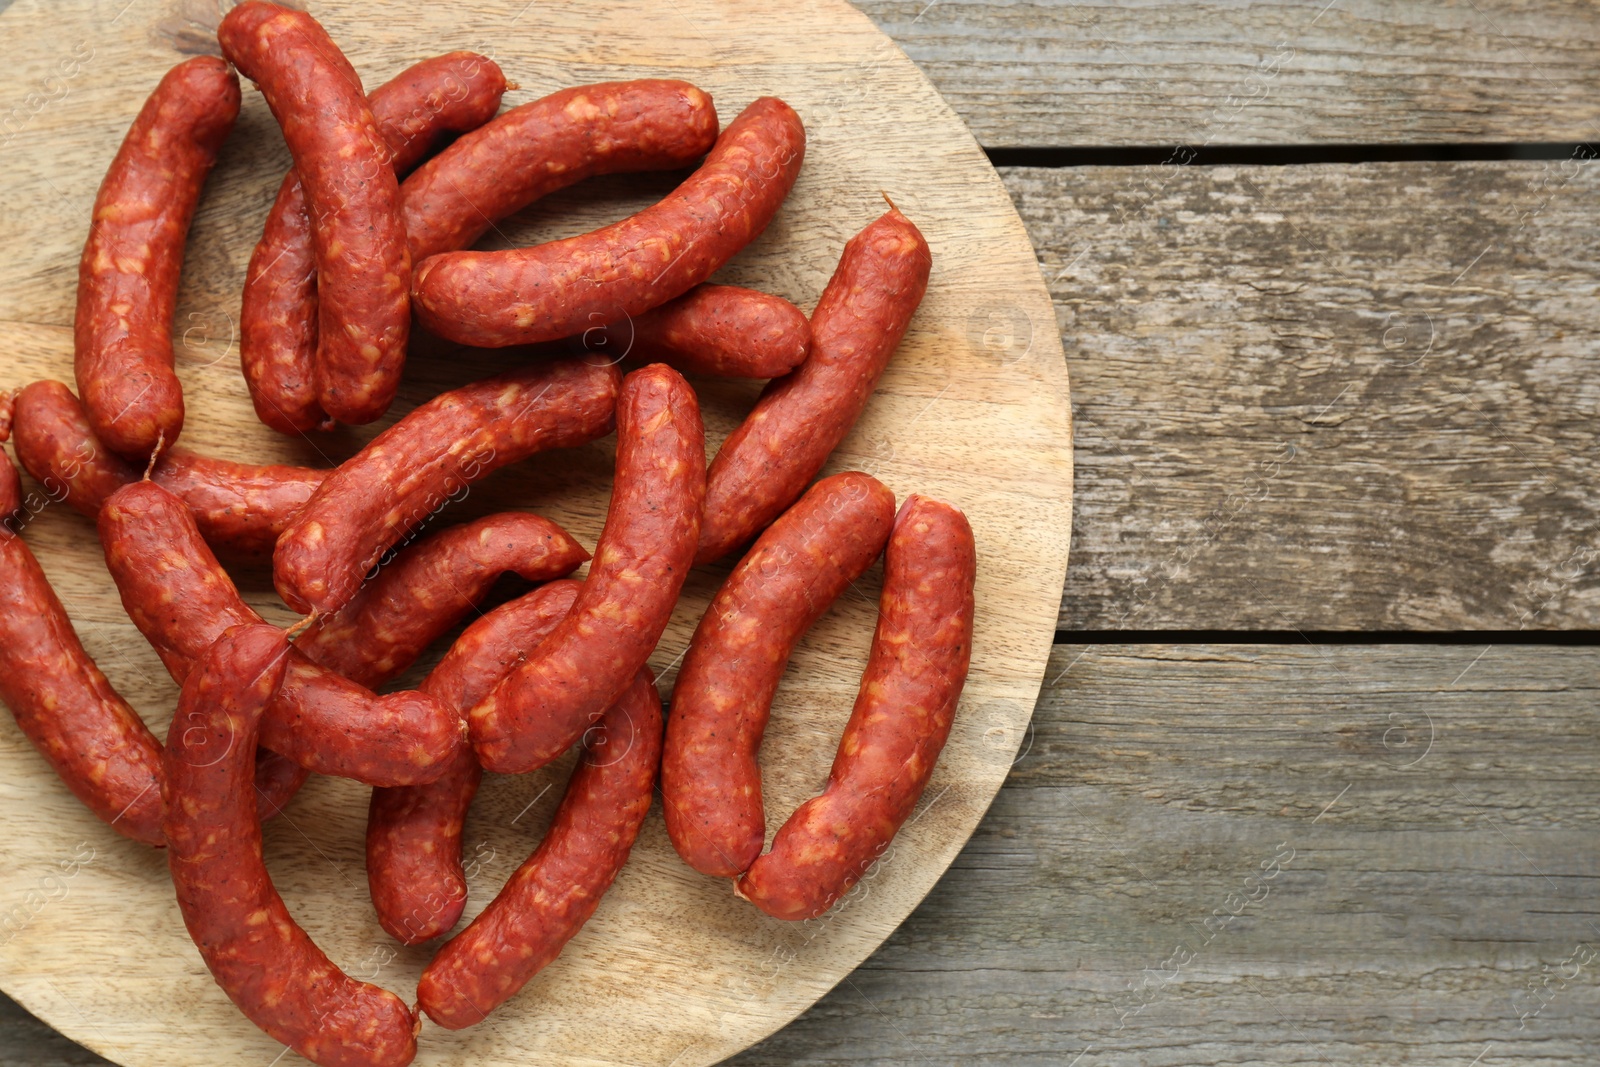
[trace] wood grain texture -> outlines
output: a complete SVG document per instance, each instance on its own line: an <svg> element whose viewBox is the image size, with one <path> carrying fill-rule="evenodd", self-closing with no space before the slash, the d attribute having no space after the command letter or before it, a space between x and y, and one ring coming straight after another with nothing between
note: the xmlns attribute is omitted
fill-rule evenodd
<svg viewBox="0 0 1600 1067"><path fill-rule="evenodd" d="M1561 963L1583 947L1600 952L1600 786L1591 769L1599 743L1600 656L1587 649L1462 646L1100 646L1058 646L1047 687L1008 783L948 874L900 929L852 975L791 1026L730 1062L746 1067L791 1064L1072 1064L1088 1067L1355 1063L1397 1065L1590 1064L1600 1038L1600 961ZM89 1062L13 1011L0 1028L0 1065ZM1273 878L1261 864L1293 850ZM1166 965L1181 944L1193 957Z"/></svg>
<svg viewBox="0 0 1600 1067"><path fill-rule="evenodd" d="M1170 167L1007 170L1003 176L1028 226L1053 295L1074 385L1077 478L1074 556L1059 621L1065 629L1547 629L1600 627L1600 374L1600 259L1593 233L1600 210L1600 164L1578 159L1561 163L1452 163L1285 167ZM1013 338L998 351L1023 351L1026 340Z"/></svg>
<svg viewBox="0 0 1600 1067"><path fill-rule="evenodd" d="M1582 0L1466 0L1421 4L1398 0L1281 0L1267 3L1077 0L863 0L857 6L917 62L985 147L1149 145L1582 141L1600 137L1600 41L1593 7ZM165 32L193 46L203 46L205 0L177 0L165 18Z"/></svg>
<svg viewBox="0 0 1600 1067"><path fill-rule="evenodd" d="M779 1028L851 970L909 913L957 853L999 787L1033 705L1053 634L1070 530L1070 455L1065 366L1053 341L1021 361L997 359L976 327L995 303L1015 304L1052 339L1052 311L1025 233L1004 189L966 129L895 46L841 0L806 2L775 18L724 0L679 0L674 5L477 3L469 19L447 5L393 2L311 5L372 85L425 55L462 47L491 52L521 88L506 99L513 106L574 83L649 75L687 78L713 93L724 122L764 93L789 99L808 124L807 165L776 222L718 276L812 306L848 238L884 211L884 191L925 231L937 264L927 297L868 411L827 468L869 470L901 497L915 490L958 503L971 516L983 561L966 715L950 740L921 813L900 835L896 862L880 864L873 895L809 924L772 921L680 862L655 816L589 926L489 1025L454 1034L427 1028L418 1063L711 1063ZM242 1018L214 984L181 927L161 855L119 840L80 809L8 720L0 725L0 836L8 842L0 905L28 905L26 922L0 939L0 985L21 1004L81 1042L126 1064L271 1062L281 1049ZM20 106L26 120L7 135L0 215L8 221L0 267L0 383L68 377L75 270L96 185L144 94L185 51L204 47L217 4L186 0L18 0L1 18L0 114ZM380 427L310 441L283 439L255 422L230 344L246 262L289 157L260 95L247 91L242 117L209 184L192 233L178 309L179 371L190 407L182 444L205 452L260 461L335 462ZM344 969L402 992L412 989L429 950L399 948L376 927L361 872L366 790L320 778L265 832L268 862L293 914ZM804 640L781 690L766 747L770 824L820 788L858 685L877 612L876 578L869 576ZM90 524L61 506L45 506L25 533L106 673L161 734L176 691L120 609ZM610 493L610 440L506 469L477 485L449 520L512 507L539 510L593 547ZM473 915L537 842L568 770L567 762L533 775L488 781L466 829ZM491 244L526 244L585 231L657 200L681 175L588 182L502 224ZM421 399L504 365L505 355L414 345L395 418ZM668 689L689 634L729 566L694 571L653 662ZM757 383L698 381L712 448L749 408ZM93 851L59 900L29 896L82 842ZM239 571L247 599L284 623L263 569Z"/></svg>
<svg viewBox="0 0 1600 1067"><path fill-rule="evenodd" d="M1297 1063L1460 1064L1539 1064L1589 1064L1600 1041L1600 961L1559 967L1581 945L1600 952L1600 787L1591 771L1600 733L1592 710L1600 684L1600 659L1592 650L1415 646L1115 646L1061 646L1021 759L983 825L937 889L882 950L796 1024L734 1061L742 1065L881 1063L1070 1064L1087 1067ZM1293 849L1276 878L1262 880L1262 862ZM1259 896L1224 925L1232 894ZM1536 997L1546 967L1566 974Z"/></svg>
<svg viewBox="0 0 1600 1067"><path fill-rule="evenodd" d="M1583 141L1600 137L1600 17L1587 0L1275 0L1267 2L1136 0L862 0L861 7L924 69L986 147L1146 145Z"/></svg>

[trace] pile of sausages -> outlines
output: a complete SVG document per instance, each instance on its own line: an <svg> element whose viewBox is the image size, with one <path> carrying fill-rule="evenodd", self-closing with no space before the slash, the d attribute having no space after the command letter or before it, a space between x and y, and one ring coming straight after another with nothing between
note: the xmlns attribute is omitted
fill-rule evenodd
<svg viewBox="0 0 1600 1067"><path fill-rule="evenodd" d="M970 659L976 553L969 524L957 508L919 495L903 501L862 472L813 480L862 412L926 290L931 254L918 229L893 207L851 240L810 319L783 299L706 280L772 221L799 173L806 140L798 115L779 99L758 99L721 131L710 96L683 81L645 80L573 87L497 115L508 82L491 59L462 51L421 62L370 94L325 30L305 12L248 0L220 22L223 56L188 59L165 75L135 120L100 189L80 267L75 339L77 395L57 381L34 382L0 403L0 431L44 493L94 518L121 602L182 689L168 737L158 740L94 665L20 533L40 504L0 453L0 693L24 733L89 810L122 835L166 850L183 919L220 987L264 1031L320 1064L408 1064L424 1013L444 1028L471 1027L524 986L584 924L626 860L659 785L667 831L682 858L773 917L798 920L823 914L881 855L920 797L949 732ZM378 419L396 396L412 323L461 345L517 349L507 373L435 396L332 471L226 462L179 448L185 405L173 361L172 321L187 231L204 182L240 109L239 73L259 86L294 156L249 267L242 308L242 370L261 421L286 434ZM441 945L420 979L415 1004L341 973L287 914L262 861L261 828L314 772L371 785L366 858L372 900L385 931L411 945L448 935L464 911L461 829L484 769L514 775L547 765L577 744L584 750L544 841L475 920ZM881 556L881 606L867 668L825 788L781 825L768 852L758 753L776 688L802 634ZM479 478L545 450L581 446L617 433L610 511L592 555L555 523L518 511L422 534L428 520ZM500 218L589 175L692 166L699 166L657 205L583 236L507 251L466 250ZM648 662L692 568L748 546L694 633L666 717ZM697 395L682 372L772 379L708 467ZM242 599L217 557L271 557L275 589L304 620L286 632L266 624ZM416 691L377 693L463 620L507 572L538 585L472 621Z"/></svg>

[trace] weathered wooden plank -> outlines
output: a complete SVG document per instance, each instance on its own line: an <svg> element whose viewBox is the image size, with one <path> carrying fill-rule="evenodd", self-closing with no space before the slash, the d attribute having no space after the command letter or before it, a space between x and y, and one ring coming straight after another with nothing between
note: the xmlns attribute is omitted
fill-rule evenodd
<svg viewBox="0 0 1600 1067"><path fill-rule="evenodd" d="M1582 141L1600 137L1600 16L1585 0L1453 0L1425 5L1399 0L1275 0L1269 3L1074 0L859 0L861 8L919 64L986 146Z"/></svg>
<svg viewBox="0 0 1600 1067"><path fill-rule="evenodd" d="M974 840L919 910L861 969L800 1020L735 1061L741 1065L911 1062L1112 1065L1340 1063L1441 1064L1499 1063L1587 1064L1600 1040L1600 962L1559 964L1582 945L1600 954L1600 788L1591 769L1600 734L1592 709L1600 683L1600 657L1584 649L1471 646L1060 647L1051 668L1061 674L1041 702L1031 743ZM1536 997L1546 967L1567 974Z"/></svg>
<svg viewBox="0 0 1600 1067"><path fill-rule="evenodd" d="M1398 0L1276 0L1266 3L1099 0L860 0L860 6L921 66L986 146L1582 141L1596 138L1600 106L1600 13L1584 0L1449 0L1424 4Z"/></svg>
<svg viewBox="0 0 1600 1067"><path fill-rule="evenodd" d="M109 1062L60 1034L26 1012L8 997L0 992L0 1067L76 1067L105 1064Z"/></svg>
<svg viewBox="0 0 1600 1067"><path fill-rule="evenodd" d="M851 977L797 1022L732 1062L743 1064L944 1063L1069 1064L1091 1067L1134 1065L1332 1063L1437 1064L1504 1063L1589 1064L1600 1036L1600 784L1591 770L1600 745L1600 656L1588 649L1448 646L1104 646L1059 646L1031 733L1006 787L957 863L905 925ZM0 1066L101 1063L6 1005L0 1009Z"/></svg>
<svg viewBox="0 0 1600 1067"><path fill-rule="evenodd" d="M1454 163L1287 167L1169 167L1006 170L1004 178L1030 231L1053 296L1066 347L1075 411L1075 538L1061 616L1063 628L1428 629L1600 627L1600 373L1600 260L1593 235L1600 212L1600 168L1589 159L1557 163ZM1051 328L995 307L986 341L1003 354L1025 352L1028 331Z"/></svg>

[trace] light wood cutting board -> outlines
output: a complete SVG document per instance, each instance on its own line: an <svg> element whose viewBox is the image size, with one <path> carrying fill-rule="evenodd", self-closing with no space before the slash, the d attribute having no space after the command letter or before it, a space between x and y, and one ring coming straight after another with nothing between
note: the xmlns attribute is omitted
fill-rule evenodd
<svg viewBox="0 0 1600 1067"><path fill-rule="evenodd" d="M492 54L519 85L508 107L579 82L647 76L685 77L712 92L724 124L756 96L776 93L797 108L809 130L806 168L774 225L718 276L813 306L847 238L882 212L886 192L927 235L935 261L928 295L867 413L827 468L869 470L902 497L915 490L955 502L970 515L979 544L978 611L971 675L948 746L918 811L859 888L823 919L793 925L768 918L678 860L654 811L628 865L590 923L559 958L486 1024L457 1034L424 1025L419 1064L706 1064L725 1058L786 1024L860 963L917 904L964 845L1004 778L1025 733L1052 639L1069 546L1071 463L1067 384L1055 319L1025 233L1001 184L961 122L896 46L840 0L797 0L778 9L711 0L591 4L489 0L463 5L384 0L312 6L373 88L419 58L461 47ZM182 927L161 853L118 838L77 805L9 720L0 716L0 988L65 1034L124 1065L269 1064L284 1050L241 1017L214 984ZM97 183L145 95L184 52L215 50L216 0L18 0L0 19L0 388L50 376L70 382L75 269ZM195 220L178 313L179 363L190 410L183 445L227 457L329 465L349 455L379 426L308 440L282 438L256 423L231 339L245 266L289 156L262 98L247 88L244 109ZM431 949L396 946L379 928L368 902L362 853L367 791L345 780L316 779L265 832L268 864L294 915L342 968L410 996ZM870 645L880 573L877 567L804 639L783 680L764 752L769 832L823 783ZM90 522L54 503L30 522L25 534L108 677L164 733L177 690L118 605ZM523 507L556 518L592 548L609 494L613 441L516 465L475 488L451 519ZM474 915L536 844L560 794L571 761L522 778L490 776L465 830ZM582 232L653 202L677 176L604 179L550 198L502 226L487 244L524 244ZM440 390L493 372L506 357L423 343L415 349L395 417ZM666 690L702 609L728 570L698 568L653 661ZM754 399L756 383L699 382L713 450ZM234 568L246 596L273 622L290 622L263 567ZM413 685L438 653L401 680Z"/></svg>

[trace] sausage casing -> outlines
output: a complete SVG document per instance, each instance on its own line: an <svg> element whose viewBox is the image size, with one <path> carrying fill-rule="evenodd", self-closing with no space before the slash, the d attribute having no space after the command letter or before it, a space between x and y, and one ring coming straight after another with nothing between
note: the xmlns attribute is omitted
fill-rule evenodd
<svg viewBox="0 0 1600 1067"><path fill-rule="evenodd" d="M260 825L251 795L252 758L263 716L284 678L290 652L284 633L263 624L229 628L199 659L184 685L164 758L164 828L170 870L185 925L219 986L252 1022L312 1061L330 1067L403 1067L415 1056L418 1021L400 998L376 986L354 980L338 969L292 919L273 885L264 863Z"/></svg>
<svg viewBox="0 0 1600 1067"><path fill-rule="evenodd" d="M926 291L931 265L929 249L918 229L893 207L849 241L811 319L812 345L810 356L792 373L770 383L745 421L723 443L709 470L706 514L696 563L711 562L752 539L799 496L860 416Z"/></svg>
<svg viewBox="0 0 1600 1067"><path fill-rule="evenodd" d="M131 706L116 692L84 649L64 609L31 552L7 522L0 524L0 698L11 710L17 724L66 785L95 815L122 835L153 845L160 845L160 744ZM0 451L0 514L8 521L21 502L19 479L9 459Z"/></svg>
<svg viewBox="0 0 1600 1067"><path fill-rule="evenodd" d="M586 736L584 752L543 841L490 904L468 927L445 944L424 971L416 993L422 1010L439 1025L453 1030L473 1025L514 994L555 957L590 918L627 859L650 805L661 748L661 701L648 668L641 668L625 691Z"/></svg>
<svg viewBox="0 0 1600 1067"><path fill-rule="evenodd" d="M678 852L696 871L729 878L746 871L760 854L765 835L760 765L756 759L778 685L797 640L881 553L895 516L893 494L874 478L858 472L845 472L820 481L764 532L717 593L695 633L674 687L662 767L663 809L668 832Z"/></svg>
<svg viewBox="0 0 1600 1067"><path fill-rule="evenodd" d="M462 863L462 832L467 812L481 780L482 770L469 749L436 781L420 786L374 789L369 808L366 842L368 885L382 927L403 944L417 944L447 933L458 921L466 901L467 885ZM566 615L578 593L579 583L561 579L491 610L467 628L419 688L462 714L481 699Z"/></svg>
<svg viewBox="0 0 1600 1067"><path fill-rule="evenodd" d="M486 770L518 774L546 764L564 752L630 684L664 631L691 563L704 496L704 430L694 392L677 372L658 363L627 375L616 408L618 438L615 479L608 513L586 580L570 615L486 698L471 709L468 718L473 746Z"/></svg>
<svg viewBox="0 0 1600 1067"><path fill-rule="evenodd" d="M707 283L642 315L586 330L581 335L545 346L553 353L584 351L618 360L626 358L639 362L663 362L686 374L727 377L769 379L787 374L806 359L811 345L811 326L805 314L787 300L751 289Z"/></svg>
<svg viewBox="0 0 1600 1067"><path fill-rule="evenodd" d="M319 405L333 418L352 424L372 422L386 411L399 384L409 334L411 265L400 215L399 183L388 163L391 154L352 67L323 28L310 14L257 0L247 0L224 15L217 34L225 56L258 86L283 130L307 204L316 256L318 315L317 381Z"/></svg>
<svg viewBox="0 0 1600 1067"><path fill-rule="evenodd" d="M833 905L885 850L920 798L950 731L970 661L974 609L975 551L971 529L963 513L947 504L913 494L903 505L888 542L879 618L861 687L823 793L801 805L779 830L768 853L758 859L737 882L738 893L775 918L795 920L816 917Z"/></svg>
<svg viewBox="0 0 1600 1067"><path fill-rule="evenodd" d="M291 649L285 679L262 722L262 745L313 771L347 777L373 785L419 784L441 776L465 744L459 717L424 693L406 691L379 696ZM182 683L206 648L230 627L261 623L261 619L240 597L235 586L205 544L183 502L153 483L138 482L117 491L102 508L97 522L108 566L130 618L154 647L174 679Z"/></svg>
<svg viewBox="0 0 1600 1067"><path fill-rule="evenodd" d="M200 55L177 65L164 76L129 130L97 194L89 233L80 262L74 337L76 380L96 433L114 452L144 462L161 446L175 443L184 417L183 391L174 370L172 326L187 234L204 182L240 110L239 79L222 59Z"/></svg>
<svg viewBox="0 0 1600 1067"><path fill-rule="evenodd" d="M242 368L258 416L264 424L285 433L331 428L332 424L318 402L315 357L317 345L317 282L312 220L295 170L284 178L249 264L240 316L240 352ZM472 52L453 52L415 64L369 95L368 104L390 154L389 167L401 177L430 152L443 133L473 129L494 116L507 85L503 74L492 60Z"/></svg>
<svg viewBox="0 0 1600 1067"><path fill-rule="evenodd" d="M474 608L501 574L514 573L529 581L544 582L566 576L590 556L561 526L539 516L509 511L443 530L411 546L378 570L342 610L319 619L296 640L297 646L315 661L360 684L375 687L406 670L431 643Z"/></svg>
<svg viewBox="0 0 1600 1067"><path fill-rule="evenodd" d="M705 280L766 228L794 184L804 155L805 129L789 105L770 97L756 100L723 132L700 168L662 201L626 219L584 235L527 248L487 252L448 252L419 263L414 281L414 305L422 326L450 340L480 347L500 347L554 340L657 307Z"/></svg>
<svg viewBox="0 0 1600 1067"><path fill-rule="evenodd" d="M684 81L646 79L571 87L510 110L458 140L422 166L402 184L403 213L413 261L419 264L428 256L467 248L498 221L550 193L594 175L679 168L690 165L712 147L717 137L717 117L710 96Z"/></svg>
<svg viewBox="0 0 1600 1067"><path fill-rule="evenodd" d="M355 594L363 578L391 546L472 483L505 465L546 449L577 446L605 435L612 429L620 375L615 368L590 361L570 360L535 365L446 392L408 413L330 475L281 535L274 553L274 584L288 606L300 613L337 611Z"/></svg>
<svg viewBox="0 0 1600 1067"><path fill-rule="evenodd" d="M151 471L152 481L180 497L193 513L203 537L214 550L232 557L248 558L269 555L281 531L326 477L327 471L281 465L258 465L211 458L178 448L164 450ZM24 387L15 397L15 435L18 458L49 495L93 519L112 492L141 478L141 470L112 453L96 438L76 397L62 382L41 380Z"/></svg>

